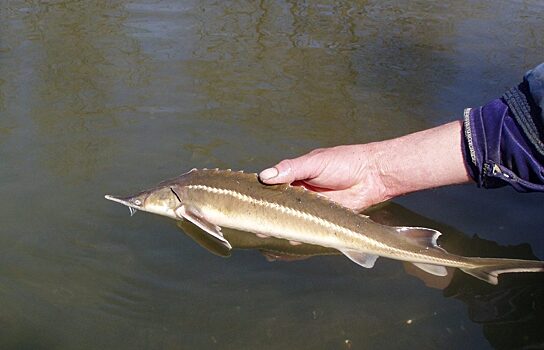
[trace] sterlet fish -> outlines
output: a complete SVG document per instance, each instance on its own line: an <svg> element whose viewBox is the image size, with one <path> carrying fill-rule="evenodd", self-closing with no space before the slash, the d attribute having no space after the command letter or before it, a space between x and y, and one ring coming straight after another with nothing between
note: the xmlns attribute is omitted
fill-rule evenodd
<svg viewBox="0 0 544 350"><path fill-rule="evenodd" d="M186 219L217 239L228 248L232 248L221 232L221 227L225 227L288 240L292 243L302 242L338 250L354 262L371 269L379 256L410 262L426 272L440 276L448 274L445 266L454 267L491 284L498 284L498 274L512 272L544 272L544 262L538 261L513 259L465 257L448 253L437 245L437 239L441 233L433 229L420 227L393 227L377 223L316 193L297 186L283 185L265 185L260 183L256 174L214 169L193 170L151 188L129 197L104 196L108 199L128 206L132 216L136 210L149 212L179 220Z"/></svg>

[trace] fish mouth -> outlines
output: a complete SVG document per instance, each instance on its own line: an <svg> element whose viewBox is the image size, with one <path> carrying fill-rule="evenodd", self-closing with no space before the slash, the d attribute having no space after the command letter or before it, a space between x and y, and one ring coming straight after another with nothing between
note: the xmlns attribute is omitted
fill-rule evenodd
<svg viewBox="0 0 544 350"><path fill-rule="evenodd" d="M141 209L142 208L132 203L125 199L117 197L110 195L105 195L105 198L112 201L122 204L128 207L130 212L130 215L133 216L137 211Z"/></svg>

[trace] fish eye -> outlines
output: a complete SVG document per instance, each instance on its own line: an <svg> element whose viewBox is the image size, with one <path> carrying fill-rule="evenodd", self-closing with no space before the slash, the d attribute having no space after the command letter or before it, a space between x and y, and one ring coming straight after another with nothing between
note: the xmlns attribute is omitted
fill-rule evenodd
<svg viewBox="0 0 544 350"><path fill-rule="evenodd" d="M134 202L134 204L139 205L141 205L141 200L137 199L135 199Z"/></svg>

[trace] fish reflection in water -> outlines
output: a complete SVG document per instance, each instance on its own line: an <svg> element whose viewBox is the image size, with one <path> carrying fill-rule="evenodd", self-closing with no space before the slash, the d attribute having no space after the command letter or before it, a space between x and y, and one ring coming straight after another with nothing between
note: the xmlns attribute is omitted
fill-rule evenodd
<svg viewBox="0 0 544 350"><path fill-rule="evenodd" d="M484 335L495 348L540 348L544 343L544 335L541 328L544 323L544 275L530 273L505 275L499 285L494 286L452 269L443 277L426 273L407 262L403 262L405 272L421 280L429 287L443 290L443 296L461 301L467 306L470 319L474 322L482 325ZM440 245L451 252L479 256L500 256L523 259L537 259L528 244L513 246L501 246L495 242L475 237L470 237L454 228L429 219L413 212L395 203L388 203L366 213L374 220L382 224L397 225L408 222L415 226L437 227L442 233ZM338 250L305 243L294 245L285 240L272 237L260 238L254 234L225 228L222 232L235 249L259 250L268 261L296 261L317 256L343 255ZM187 221L178 221L178 228L207 250L216 255L227 257L231 255L230 250L195 226Z"/></svg>
<svg viewBox="0 0 544 350"><path fill-rule="evenodd" d="M445 297L458 299L467 305L469 318L474 322L482 325L484 334L492 346L497 349L542 348L544 344L544 335L542 325L544 325L544 274L504 274L499 285L493 286L471 277L456 270L442 278L420 272L409 264L404 264L405 270L410 274L422 280L427 286L442 289ZM389 203L381 209L369 213L370 217L376 221L393 225L408 221L412 225L418 225L434 227L443 233L440 239L440 245L450 252L473 256L498 256L511 258L537 260L529 244L502 246L496 242L480 238L476 236L472 237L452 227L432 220L408 210L397 204Z"/></svg>

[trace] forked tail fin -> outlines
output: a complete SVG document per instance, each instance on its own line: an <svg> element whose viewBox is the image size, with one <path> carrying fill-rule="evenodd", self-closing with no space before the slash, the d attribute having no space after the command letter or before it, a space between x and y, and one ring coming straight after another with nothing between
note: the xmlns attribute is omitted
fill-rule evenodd
<svg viewBox="0 0 544 350"><path fill-rule="evenodd" d="M515 259L487 258L469 258L469 262L474 264L474 267L468 268L461 268L461 270L479 279L495 285L498 284L498 275L503 273L526 272L544 272L544 261L525 260Z"/></svg>

